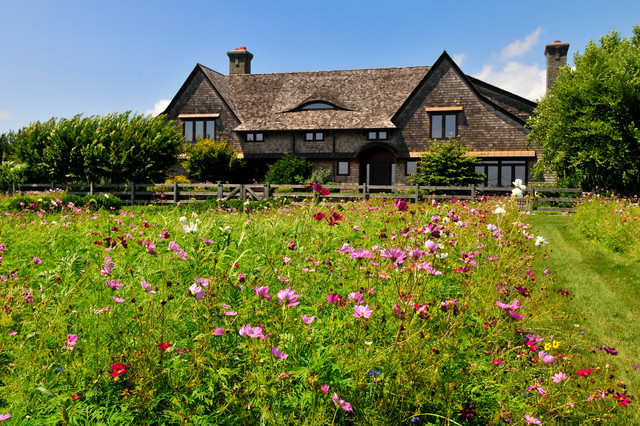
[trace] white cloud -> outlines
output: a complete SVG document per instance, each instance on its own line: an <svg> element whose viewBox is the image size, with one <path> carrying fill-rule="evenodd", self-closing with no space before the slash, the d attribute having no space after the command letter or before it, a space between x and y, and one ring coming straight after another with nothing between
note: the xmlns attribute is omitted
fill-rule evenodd
<svg viewBox="0 0 640 426"><path fill-rule="evenodd" d="M512 61L501 67L495 67L491 64L485 65L479 73L472 76L476 78L531 100L535 100L544 95L546 88L546 70L539 68L538 64L531 64L529 65L518 62Z"/></svg>
<svg viewBox="0 0 640 426"><path fill-rule="evenodd" d="M7 119L11 117L11 113L8 110L0 109L0 119Z"/></svg>
<svg viewBox="0 0 640 426"><path fill-rule="evenodd" d="M541 33L541 28L537 28L536 30L529 34L522 40L517 40L511 43L504 48L501 52L500 57L501 61L506 61L512 58L518 57L523 55L532 49L538 42L539 37Z"/></svg>
<svg viewBox="0 0 640 426"><path fill-rule="evenodd" d="M168 106L169 105L171 101L166 99L162 99L155 103L153 109L145 111L145 115L149 115L156 116L163 112Z"/></svg>
<svg viewBox="0 0 640 426"><path fill-rule="evenodd" d="M455 63L459 66L461 66L464 61L465 63L466 57L466 55L464 54L456 54L458 55L453 55L452 59L453 59Z"/></svg>

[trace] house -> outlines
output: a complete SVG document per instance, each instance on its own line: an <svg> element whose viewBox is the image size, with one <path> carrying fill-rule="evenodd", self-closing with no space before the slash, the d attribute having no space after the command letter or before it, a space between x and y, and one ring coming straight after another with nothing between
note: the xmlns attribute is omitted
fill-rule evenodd
<svg viewBox="0 0 640 426"><path fill-rule="evenodd" d="M445 51L431 66L264 74L251 74L252 53L242 47L229 52L229 73L225 76L198 63L164 112L168 118L182 123L185 141L194 143L199 136L219 140L223 138L248 162L250 172L246 179L261 178L268 165L287 153L308 158L316 169L322 167L329 170L332 181L340 183L364 183L382 185L406 183L430 141L456 137L462 137L481 161L477 169L486 174L488 186L509 186L516 177L526 182L538 154L535 149L527 147L525 122L533 113L536 103L465 74ZM568 44L557 42L546 47L547 64L556 70L565 64ZM552 83L554 69L547 72Z"/></svg>

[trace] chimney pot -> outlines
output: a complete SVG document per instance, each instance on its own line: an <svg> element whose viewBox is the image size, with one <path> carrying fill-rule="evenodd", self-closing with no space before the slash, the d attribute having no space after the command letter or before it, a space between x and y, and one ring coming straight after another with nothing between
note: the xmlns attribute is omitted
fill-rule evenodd
<svg viewBox="0 0 640 426"><path fill-rule="evenodd" d="M244 74L251 74L251 62L253 55L244 47L239 47L227 52L229 59L229 75Z"/></svg>
<svg viewBox="0 0 640 426"><path fill-rule="evenodd" d="M566 66L567 60L567 55L569 47L569 43L564 43L560 41L555 41L551 44L547 44L545 48L546 64L546 85L547 91L552 87L562 67Z"/></svg>

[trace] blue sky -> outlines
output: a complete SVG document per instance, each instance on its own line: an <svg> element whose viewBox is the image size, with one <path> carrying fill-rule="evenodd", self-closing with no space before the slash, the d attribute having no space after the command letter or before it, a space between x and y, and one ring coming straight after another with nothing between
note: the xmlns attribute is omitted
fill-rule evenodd
<svg viewBox="0 0 640 426"><path fill-rule="evenodd" d="M263 73L432 65L445 49L466 73L534 100L544 92L544 45L557 40L571 43L569 55L613 29L625 36L631 35L633 24L640 24L640 0L603 1L456 1L308 1L233 1L197 0L186 2L155 0L102 1L0 0L0 133L21 128L33 122L82 114L86 116L128 111L146 114L161 109L176 93L196 64L200 63L222 73L228 73L227 51L244 45L253 54L252 73Z"/></svg>

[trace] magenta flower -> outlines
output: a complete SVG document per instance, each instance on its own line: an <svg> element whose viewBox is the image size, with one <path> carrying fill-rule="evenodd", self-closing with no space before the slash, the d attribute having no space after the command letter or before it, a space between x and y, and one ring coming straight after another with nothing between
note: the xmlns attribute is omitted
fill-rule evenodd
<svg viewBox="0 0 640 426"><path fill-rule="evenodd" d="M408 210L408 206L406 202L405 201L400 199L396 199L395 202L395 206L399 212L400 211L403 212Z"/></svg>
<svg viewBox="0 0 640 426"><path fill-rule="evenodd" d="M123 284L118 283L117 280L108 280L106 281L105 282L105 286L106 286L112 289L119 290L119 288L121 288Z"/></svg>
<svg viewBox="0 0 640 426"><path fill-rule="evenodd" d="M65 343L65 349L70 350L74 350L74 346L75 346L77 342L78 336L74 334L68 334L68 337L66 342Z"/></svg>
<svg viewBox="0 0 640 426"><path fill-rule="evenodd" d="M199 301L205 298L205 292L201 289L203 288L194 283L189 288L189 292L194 295L196 300Z"/></svg>
<svg viewBox="0 0 640 426"><path fill-rule="evenodd" d="M356 318L360 318L365 317L363 318L368 318L372 315L372 310L370 309L368 304L364 306L360 305L358 305L354 306L354 312L353 316Z"/></svg>
<svg viewBox="0 0 640 426"><path fill-rule="evenodd" d="M245 274L241 273L239 273L238 276L238 281L242 283L244 283L246 278L245 279Z"/></svg>
<svg viewBox="0 0 640 426"><path fill-rule="evenodd" d="M323 394L325 394L329 391L330 387L329 385L322 385L320 386L320 390L321 390Z"/></svg>
<svg viewBox="0 0 640 426"><path fill-rule="evenodd" d="M263 339L267 337L267 335L263 335L262 332L262 327L252 327L250 323L241 327L239 334L240 336L254 338L259 338Z"/></svg>
<svg viewBox="0 0 640 426"><path fill-rule="evenodd" d="M213 335L215 336L219 336L224 334L225 330L225 329L221 327L213 330Z"/></svg>
<svg viewBox="0 0 640 426"><path fill-rule="evenodd" d="M117 303L123 303L125 300L122 298L118 298L120 297L113 296L113 300Z"/></svg>
<svg viewBox="0 0 640 426"><path fill-rule="evenodd" d="M357 304L360 304L364 302L363 295L359 292L354 292L356 293L352 293L348 294L348 298L352 301L353 301Z"/></svg>
<svg viewBox="0 0 640 426"><path fill-rule="evenodd" d="M7 413L0 415L0 422L8 419L12 417L10 413Z"/></svg>
<svg viewBox="0 0 640 426"><path fill-rule="evenodd" d="M553 378L552 378L555 383L559 383L562 381L567 379L566 373L560 372L553 375Z"/></svg>
<svg viewBox="0 0 640 426"><path fill-rule="evenodd" d="M112 272L115 265L112 261L111 263L111 258L107 255L104 261L104 264L101 269L101 276L105 276L109 275L110 276Z"/></svg>
<svg viewBox="0 0 640 426"><path fill-rule="evenodd" d="M539 351L538 354L539 358L546 364L555 364L555 358L551 355L544 351Z"/></svg>
<svg viewBox="0 0 640 426"><path fill-rule="evenodd" d="M318 212L313 216L314 220L319 221L324 220L326 216L325 213L321 212Z"/></svg>
<svg viewBox="0 0 640 426"><path fill-rule="evenodd" d="M150 294L155 294L156 292L155 290L151 290L151 285L146 282L147 281L143 279L142 281L141 279L141 286Z"/></svg>
<svg viewBox="0 0 640 426"><path fill-rule="evenodd" d="M17 335L17 332L15 331L11 331L13 332L10 332L6 335L10 336L14 336Z"/></svg>
<svg viewBox="0 0 640 426"><path fill-rule="evenodd" d="M285 289L281 290L277 293L277 298L283 303L287 306L295 306L299 304L297 300L299 296L290 288Z"/></svg>
<svg viewBox="0 0 640 426"><path fill-rule="evenodd" d="M275 346L272 346L271 352L274 357L280 359L286 359L288 356L288 354L280 352Z"/></svg>
<svg viewBox="0 0 640 426"><path fill-rule="evenodd" d="M307 317L309 316L303 315L301 317L302 321L306 324L310 324L314 321L315 317L316 316Z"/></svg>
<svg viewBox="0 0 640 426"><path fill-rule="evenodd" d="M99 309L94 311L95 314L100 314L108 311L111 308L108 306L103 307L105 308Z"/></svg>
<svg viewBox="0 0 640 426"><path fill-rule="evenodd" d="M396 264L401 264L405 263L406 256L406 252L393 248L389 249L385 249L380 253L381 257L387 258Z"/></svg>
<svg viewBox="0 0 640 426"><path fill-rule="evenodd" d="M271 301L271 296L267 294L269 290L269 286L260 286L254 288L254 293L259 296L264 297L266 300Z"/></svg>
<svg viewBox="0 0 640 426"><path fill-rule="evenodd" d="M540 425L542 424L540 420L539 420L534 417L530 416L527 414L524 415L526 423L527 424L531 424Z"/></svg>
<svg viewBox="0 0 640 426"><path fill-rule="evenodd" d="M33 262L34 264L38 264L42 263L42 260L36 257L33 258Z"/></svg>
<svg viewBox="0 0 640 426"><path fill-rule="evenodd" d="M369 258L373 258L374 254L370 252L372 251L361 249L357 249L351 253L351 258L358 259Z"/></svg>
<svg viewBox="0 0 640 426"><path fill-rule="evenodd" d="M538 382L532 385L527 389L530 390L536 390L539 394L543 396L543 395L547 394L547 391L543 389L541 385L541 381L538 381Z"/></svg>
<svg viewBox="0 0 640 426"><path fill-rule="evenodd" d="M333 398L332 399L335 404L343 409L343 410L348 411L353 411L351 404L343 400L339 399L338 395L334 392Z"/></svg>
<svg viewBox="0 0 640 426"><path fill-rule="evenodd" d="M328 196L330 193L328 189L324 188L323 188L321 184L313 184L312 187L314 192L321 196Z"/></svg>

